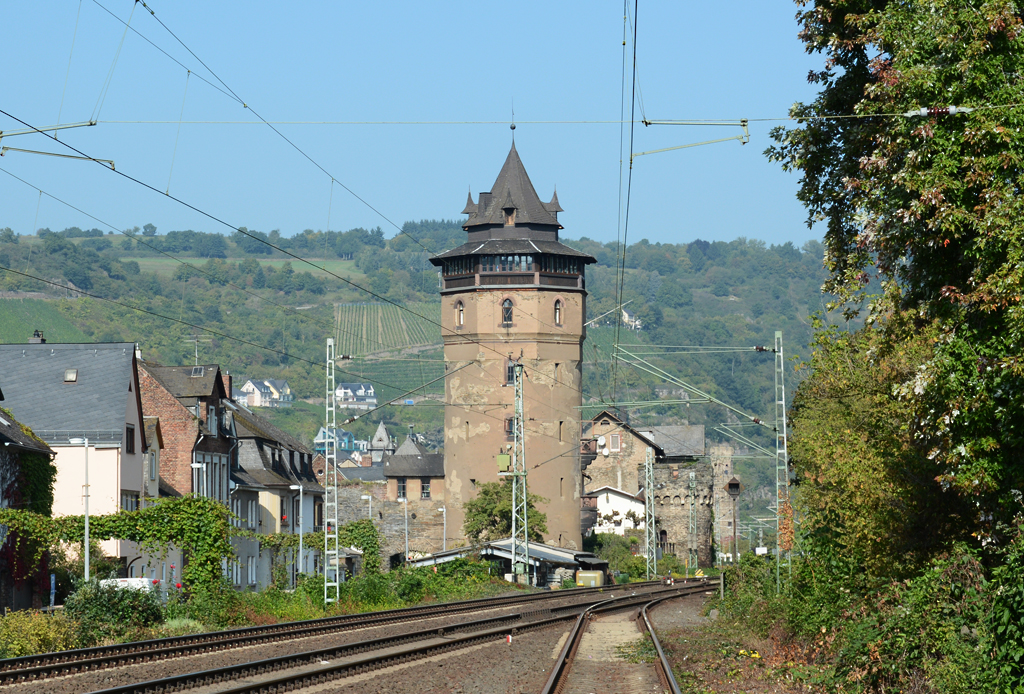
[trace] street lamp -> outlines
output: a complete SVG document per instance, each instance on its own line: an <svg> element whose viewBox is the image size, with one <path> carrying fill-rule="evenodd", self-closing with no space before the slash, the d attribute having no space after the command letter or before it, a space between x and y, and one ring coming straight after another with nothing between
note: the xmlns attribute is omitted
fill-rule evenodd
<svg viewBox="0 0 1024 694"><path fill-rule="evenodd" d="M736 502L741 490L741 482L734 476L726 485L727 492L732 499L732 518L733 540L733 554L732 558L734 562L738 561L738 543L736 507Z"/></svg>
<svg viewBox="0 0 1024 694"><path fill-rule="evenodd" d="M401 497L396 500L405 504L405 561L408 562L409 533L408 532L408 499L405 497Z"/></svg>
<svg viewBox="0 0 1024 694"><path fill-rule="evenodd" d="M303 488L301 484L297 485L290 485L289 489L299 491L299 567L299 573L303 573L304 567L303 544Z"/></svg>
<svg viewBox="0 0 1024 694"><path fill-rule="evenodd" d="M372 519L372 495L361 495L361 500L368 500L368 518Z"/></svg>
<svg viewBox="0 0 1024 694"><path fill-rule="evenodd" d="M90 543L89 520L89 498L88 451L89 443L87 438L76 437L69 439L69 444L76 445L82 445L84 449L85 462L84 467L84 495L84 577L87 582L90 577Z"/></svg>
<svg viewBox="0 0 1024 694"><path fill-rule="evenodd" d="M443 516L443 547L442 551L446 551L447 528L446 515L446 506L442 506L438 511L442 512Z"/></svg>

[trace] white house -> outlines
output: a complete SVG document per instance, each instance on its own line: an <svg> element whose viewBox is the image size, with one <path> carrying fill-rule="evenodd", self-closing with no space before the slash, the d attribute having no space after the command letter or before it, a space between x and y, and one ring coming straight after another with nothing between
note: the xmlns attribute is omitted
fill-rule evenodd
<svg viewBox="0 0 1024 694"><path fill-rule="evenodd" d="M643 491L635 495L610 486L604 486L588 493L587 496L595 500L597 511L597 521L593 532L624 535L626 530L640 529L644 528L645 506Z"/></svg>
<svg viewBox="0 0 1024 694"><path fill-rule="evenodd" d="M337 407L352 409L363 409L367 410L375 408L378 404L377 398L372 384L368 383L342 383L337 386L335 395Z"/></svg>

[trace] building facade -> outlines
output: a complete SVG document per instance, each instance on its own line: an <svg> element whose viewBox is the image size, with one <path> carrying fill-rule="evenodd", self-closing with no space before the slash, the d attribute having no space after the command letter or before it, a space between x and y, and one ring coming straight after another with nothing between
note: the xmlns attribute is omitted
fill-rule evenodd
<svg viewBox="0 0 1024 694"><path fill-rule="evenodd" d="M514 145L490 191L466 202L467 243L430 259L442 274L442 330L446 366L445 449L445 479L449 527L462 538L463 504L473 498L478 484L499 481L497 456L509 453L514 402L511 364L518 359L524 366L525 451L529 491L549 500L539 506L547 516L547 544L580 549L580 496L582 492L578 449L579 409L582 402L582 348L586 310L585 266L597 260L560 243L557 213L562 210L555 195L547 204L539 199Z"/></svg>

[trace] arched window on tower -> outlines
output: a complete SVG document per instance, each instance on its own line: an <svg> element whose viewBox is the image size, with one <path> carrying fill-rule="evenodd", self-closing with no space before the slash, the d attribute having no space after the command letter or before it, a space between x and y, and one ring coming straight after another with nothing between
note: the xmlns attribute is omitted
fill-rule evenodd
<svg viewBox="0 0 1024 694"><path fill-rule="evenodd" d="M561 325L562 321L562 303L560 299L556 299L554 306L554 321L556 325Z"/></svg>
<svg viewBox="0 0 1024 694"><path fill-rule="evenodd" d="M458 301L455 306L456 312L456 326L460 327L464 326L464 305L462 301Z"/></svg>
<svg viewBox="0 0 1024 694"><path fill-rule="evenodd" d="M513 319L513 304L510 299L505 299L502 304L502 324L506 326L511 326Z"/></svg>

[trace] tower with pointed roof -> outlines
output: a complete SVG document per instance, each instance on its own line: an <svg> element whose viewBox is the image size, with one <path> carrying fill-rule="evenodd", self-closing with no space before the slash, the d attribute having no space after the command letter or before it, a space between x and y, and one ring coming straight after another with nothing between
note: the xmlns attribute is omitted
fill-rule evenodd
<svg viewBox="0 0 1024 694"><path fill-rule="evenodd" d="M525 367L524 400L526 465L529 491L548 500L538 506L547 515L547 544L581 549L580 519L579 408L582 403L582 349L586 311L585 267L596 259L560 243L558 213L562 211L555 192L549 203L540 200L514 145L489 192L480 193L475 203L471 194L464 210L467 242L430 260L442 273L442 318L446 374L445 441L445 476L450 535L461 537L464 503L472 499L481 483L498 481L498 456L510 453L513 395L511 362L521 359Z"/></svg>

